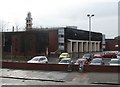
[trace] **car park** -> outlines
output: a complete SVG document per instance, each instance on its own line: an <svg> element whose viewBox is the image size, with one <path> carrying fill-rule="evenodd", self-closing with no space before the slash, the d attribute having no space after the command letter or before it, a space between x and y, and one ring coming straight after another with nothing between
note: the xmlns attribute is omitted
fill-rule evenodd
<svg viewBox="0 0 120 87"><path fill-rule="evenodd" d="M111 59L111 61L109 63L110 66L120 66L120 59L118 58L115 58Z"/></svg>
<svg viewBox="0 0 120 87"><path fill-rule="evenodd" d="M61 59L61 61L57 64L72 64L74 62L70 59L72 58L65 58Z"/></svg>
<svg viewBox="0 0 120 87"><path fill-rule="evenodd" d="M90 63L90 65L104 65L104 62L102 58L94 58Z"/></svg>
<svg viewBox="0 0 120 87"><path fill-rule="evenodd" d="M36 56L31 59L32 60L27 61L27 63L48 63L48 60L46 56Z"/></svg>

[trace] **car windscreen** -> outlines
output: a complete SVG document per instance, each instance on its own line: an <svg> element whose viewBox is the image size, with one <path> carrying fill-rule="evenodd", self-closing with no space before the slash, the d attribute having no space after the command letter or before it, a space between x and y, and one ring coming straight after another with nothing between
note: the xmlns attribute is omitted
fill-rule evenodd
<svg viewBox="0 0 120 87"><path fill-rule="evenodd" d="M69 63L71 61L69 60L64 60L60 61L60 63Z"/></svg>
<svg viewBox="0 0 120 87"><path fill-rule="evenodd" d="M33 58L32 61L39 61L39 58Z"/></svg>
<svg viewBox="0 0 120 87"><path fill-rule="evenodd" d="M97 60L92 60L91 63L101 63L102 60L96 59Z"/></svg>
<svg viewBox="0 0 120 87"><path fill-rule="evenodd" d="M120 61L118 60L111 60L110 63L113 64L120 64Z"/></svg>
<svg viewBox="0 0 120 87"><path fill-rule="evenodd" d="M67 54L62 54L59 56L67 56Z"/></svg>

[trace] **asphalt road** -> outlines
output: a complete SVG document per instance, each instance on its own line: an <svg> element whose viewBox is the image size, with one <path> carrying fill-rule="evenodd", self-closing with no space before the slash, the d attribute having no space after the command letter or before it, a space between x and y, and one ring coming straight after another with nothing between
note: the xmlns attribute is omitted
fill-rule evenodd
<svg viewBox="0 0 120 87"><path fill-rule="evenodd" d="M2 80L2 85L96 85L96 83L98 84L102 83L100 84L108 84L112 83L113 84L118 84L116 85L120 84L119 80L120 74L120 73L88 73L72 72L68 72L52 71L44 71L34 70L36 71L30 70L21 70L5 69L1 69L2 75L0 77Z"/></svg>

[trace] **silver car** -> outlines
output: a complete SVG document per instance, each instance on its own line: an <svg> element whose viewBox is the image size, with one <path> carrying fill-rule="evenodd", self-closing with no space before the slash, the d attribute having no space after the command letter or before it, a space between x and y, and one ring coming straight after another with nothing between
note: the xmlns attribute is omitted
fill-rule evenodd
<svg viewBox="0 0 120 87"><path fill-rule="evenodd" d="M112 61L109 62L109 65L114 66L120 66L120 59L118 58L114 58L110 60Z"/></svg>
<svg viewBox="0 0 120 87"><path fill-rule="evenodd" d="M103 62L102 58L94 58L90 63L90 65L104 65L104 60Z"/></svg>
<svg viewBox="0 0 120 87"><path fill-rule="evenodd" d="M28 63L48 63L48 60L46 56L37 56L35 57L34 57L30 60L26 62Z"/></svg>
<svg viewBox="0 0 120 87"><path fill-rule="evenodd" d="M74 62L70 59L72 58L65 58L61 59L61 61L57 64L70 64Z"/></svg>

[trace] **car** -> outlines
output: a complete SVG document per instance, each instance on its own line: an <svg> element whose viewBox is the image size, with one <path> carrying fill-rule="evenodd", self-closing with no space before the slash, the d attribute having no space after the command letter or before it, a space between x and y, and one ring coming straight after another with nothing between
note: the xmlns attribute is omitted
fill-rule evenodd
<svg viewBox="0 0 120 87"><path fill-rule="evenodd" d="M106 53L101 56L104 58L117 58L117 54L115 53Z"/></svg>
<svg viewBox="0 0 120 87"><path fill-rule="evenodd" d="M82 58L86 58L88 61L89 63L93 58L93 54L87 53L85 54L84 54Z"/></svg>
<svg viewBox="0 0 120 87"><path fill-rule="evenodd" d="M100 54L95 54L94 53L93 58L102 58L104 57Z"/></svg>
<svg viewBox="0 0 120 87"><path fill-rule="evenodd" d="M117 58L120 58L120 52L117 53Z"/></svg>
<svg viewBox="0 0 120 87"><path fill-rule="evenodd" d="M120 66L120 59L116 58L115 58L111 59L111 61L109 63L110 66Z"/></svg>
<svg viewBox="0 0 120 87"><path fill-rule="evenodd" d="M78 58L74 64L79 65L81 61L82 61L84 65L87 64L88 64L88 62L86 58L79 58L79 60Z"/></svg>
<svg viewBox="0 0 120 87"><path fill-rule="evenodd" d="M27 63L48 63L48 60L46 56L36 56L31 59L32 60L27 61Z"/></svg>
<svg viewBox="0 0 120 87"><path fill-rule="evenodd" d="M59 61L64 58L70 58L70 54L68 53L61 53L59 57Z"/></svg>
<svg viewBox="0 0 120 87"><path fill-rule="evenodd" d="M70 59L72 58L65 58L61 59L61 61L57 64L72 64L74 62Z"/></svg>
<svg viewBox="0 0 120 87"><path fill-rule="evenodd" d="M104 62L102 58L94 58L90 63L90 65L104 65Z"/></svg>

